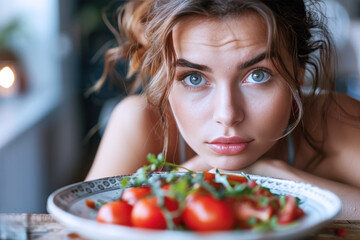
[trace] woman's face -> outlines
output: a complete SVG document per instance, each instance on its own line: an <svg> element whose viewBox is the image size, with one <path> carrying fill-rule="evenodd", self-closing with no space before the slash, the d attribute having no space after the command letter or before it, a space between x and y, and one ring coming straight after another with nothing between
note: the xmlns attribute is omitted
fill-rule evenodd
<svg viewBox="0 0 360 240"><path fill-rule="evenodd" d="M231 170L244 168L254 162L271 148L284 133L288 123L291 109L291 91L266 56L267 44L267 32L265 23L254 13L241 16L220 20L187 17L176 25L173 32L173 38L177 61L176 66L176 78L170 91L169 102L180 131L186 141L194 151L212 167Z"/></svg>

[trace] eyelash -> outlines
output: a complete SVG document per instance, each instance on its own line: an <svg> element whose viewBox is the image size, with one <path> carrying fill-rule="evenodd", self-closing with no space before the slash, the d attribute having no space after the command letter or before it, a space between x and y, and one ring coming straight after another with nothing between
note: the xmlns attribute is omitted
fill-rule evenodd
<svg viewBox="0 0 360 240"><path fill-rule="evenodd" d="M184 87L191 89L198 89L201 87L192 86L185 83L185 79L191 75L193 74L197 74L200 75L206 79L204 76L204 74L200 72L196 71L191 71L187 72L184 72L186 73L179 75L181 76L176 77L176 80L181 82ZM208 82L206 81L205 85L207 85Z"/></svg>
<svg viewBox="0 0 360 240"><path fill-rule="evenodd" d="M184 87L191 89L198 89L199 87L189 85L185 83L185 79L191 75L194 74L198 74L205 78L206 79L202 73L197 71L190 71L182 74L179 75L181 76L176 77L176 80L181 82L182 83ZM248 84L245 82L244 82L250 75L256 71L262 71L267 74L269 75L269 79L262 83L265 83L269 81L273 76L273 75L270 70L265 68L259 67L258 67L249 71L249 73L245 75L244 79L240 81L243 82L241 83ZM261 84L259 83L248 83L250 84ZM206 84L208 83L206 80Z"/></svg>
<svg viewBox="0 0 360 240"><path fill-rule="evenodd" d="M273 76L273 75L269 69L261 68L263 67L257 67L259 68L255 68L250 71L247 75L246 74L243 81L242 79L242 83L245 83L246 85L246 82L244 82L249 76L250 78L250 75L257 71L262 71L270 76L268 78L266 81L259 83L249 83L252 84L258 84L265 83L269 81L270 81Z"/></svg>

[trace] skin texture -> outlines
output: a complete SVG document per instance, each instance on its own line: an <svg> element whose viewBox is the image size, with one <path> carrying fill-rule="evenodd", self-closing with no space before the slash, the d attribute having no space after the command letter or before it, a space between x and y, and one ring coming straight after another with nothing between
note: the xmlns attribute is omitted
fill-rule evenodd
<svg viewBox="0 0 360 240"><path fill-rule="evenodd" d="M175 27L173 35L177 60L182 59L195 64L207 66L205 70L200 70L187 66L177 66L176 71L176 79L170 92L169 101L178 126L183 137L196 153L204 158L207 164L216 168L233 170L243 168L254 162L271 148L284 133L289 121L292 98L289 88L272 66L270 59L265 58L259 62L244 68L245 63L266 52L267 42L267 32L264 24L259 17L246 15L222 21L188 18L180 23ZM239 137L250 143L246 146L245 150L235 154L220 154L213 151L209 145L213 140L220 137ZM190 77L203 77L202 83L195 85L189 82ZM253 81L256 73L263 74L260 82ZM183 79L183 74L193 74ZM258 29L252 26L259 25Z"/></svg>
<svg viewBox="0 0 360 240"><path fill-rule="evenodd" d="M340 104L349 114L360 116L360 102L344 95L336 94L338 104L331 103L326 124L321 121L320 112L322 96L312 103L313 109L304 109L303 125L319 140L325 134L324 148L325 156L321 163L311 169L305 168L319 154L308 145L298 128L292 133L295 149L295 163L292 167L288 163L287 143L284 138L276 140L282 136L288 123L292 100L291 93L279 74L275 72L269 60L265 59L245 68L238 68L242 64L264 52L266 47L266 30L260 18L255 15L244 15L239 17L222 20L191 18L184 19L175 26L173 37L177 60L184 59L189 62L180 61L176 69L176 74L169 98L169 102L173 116L169 123L169 144L167 161L179 164L178 139L179 130L187 143L187 161L183 165L193 170L208 170L214 168L235 172L242 172L306 182L328 189L336 193L343 200L343 209L338 219L360 219L360 175L358 171L360 164L360 131L359 120L352 119L339 108ZM114 175L134 173L137 169L146 163L146 154L151 153L158 153L162 151L163 143L158 125L160 118L159 114L148 107L144 96L129 96L118 104L113 113L101 142L93 165L88 175L87 180ZM242 151L234 155L216 153L210 147L208 143L221 136L238 136L250 141ZM252 73L259 67L271 73L271 78L264 82L258 83L250 80L260 76ZM201 73L202 79L197 74L193 80L200 80L201 86L189 88L190 77L186 77L189 72ZM198 66L189 66L188 62L207 66L199 71Z"/></svg>

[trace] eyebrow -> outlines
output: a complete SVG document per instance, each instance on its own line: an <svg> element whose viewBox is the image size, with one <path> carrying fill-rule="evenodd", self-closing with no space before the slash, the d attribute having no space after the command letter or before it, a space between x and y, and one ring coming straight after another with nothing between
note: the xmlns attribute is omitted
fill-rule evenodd
<svg viewBox="0 0 360 240"><path fill-rule="evenodd" d="M176 60L176 66L183 67L185 67L199 70L201 71L212 72L212 71L208 66L194 63L191 62L182 58ZM260 62L266 58L267 56L268 55L264 52L245 62L240 64L238 68L241 70L252 66Z"/></svg>
<svg viewBox="0 0 360 240"><path fill-rule="evenodd" d="M266 58L267 56L268 55L264 52L247 61L241 64L240 63L239 69L244 69L256 64L260 62Z"/></svg>
<svg viewBox="0 0 360 240"><path fill-rule="evenodd" d="M208 66L199 64L193 63L184 59L181 58L177 60L176 65L176 66L183 67L191 68L196 69L202 71L212 72L210 68Z"/></svg>

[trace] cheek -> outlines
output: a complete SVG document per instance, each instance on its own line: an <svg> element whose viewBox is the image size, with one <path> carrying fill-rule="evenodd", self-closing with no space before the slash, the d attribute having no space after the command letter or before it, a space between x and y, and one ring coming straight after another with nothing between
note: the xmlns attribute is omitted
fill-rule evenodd
<svg viewBox="0 0 360 240"><path fill-rule="evenodd" d="M203 112L204 114L204 110L200 105L199 107L199 103L190 98L182 91L176 90L176 86L170 93L169 97L169 101L171 108L173 114L176 120L178 126L183 136L192 131L198 127L197 124L201 122Z"/></svg>
<svg viewBox="0 0 360 240"><path fill-rule="evenodd" d="M287 91L281 91L265 98L258 99L262 102L255 102L253 106L250 106L249 111L252 114L248 117L251 117L251 122L255 123L257 124L252 125L258 128L256 132L260 135L260 139L269 140L273 140L283 135L288 123L290 117L291 107L291 94Z"/></svg>

